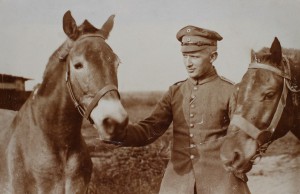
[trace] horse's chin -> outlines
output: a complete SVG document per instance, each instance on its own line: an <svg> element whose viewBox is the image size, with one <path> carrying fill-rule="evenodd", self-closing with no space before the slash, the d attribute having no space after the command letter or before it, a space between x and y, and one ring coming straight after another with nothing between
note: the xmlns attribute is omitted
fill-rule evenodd
<svg viewBox="0 0 300 194"><path fill-rule="evenodd" d="M103 141L108 141L112 139L112 135L108 134L104 128L103 126L98 126L94 124L94 128L97 129L99 137L100 140Z"/></svg>
<svg viewBox="0 0 300 194"><path fill-rule="evenodd" d="M248 163L244 165L245 166L239 168L235 167L234 168L234 164L230 165L226 165L224 164L223 166L227 172L232 173L237 177L245 181L247 181L247 178L245 174L251 170L253 165L251 162L248 162Z"/></svg>
<svg viewBox="0 0 300 194"><path fill-rule="evenodd" d="M117 129L113 127L113 129L109 129L108 127L103 125L99 126L96 126L94 123L94 128L96 128L98 132L99 138L102 141L106 143L118 144L122 144L122 140L124 139L126 134L124 128L125 126L121 128L123 129ZM113 133L110 132L114 131L113 132Z"/></svg>

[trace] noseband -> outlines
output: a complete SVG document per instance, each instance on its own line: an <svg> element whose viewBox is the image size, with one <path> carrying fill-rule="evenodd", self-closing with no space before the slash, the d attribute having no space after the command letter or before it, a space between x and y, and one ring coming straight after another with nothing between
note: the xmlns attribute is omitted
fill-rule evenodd
<svg viewBox="0 0 300 194"><path fill-rule="evenodd" d="M262 155L266 150L272 141L272 136L276 129L286 104L287 94L290 87L291 74L288 59L284 57L285 62L287 67L284 66L287 72L281 70L275 67L265 64L256 62L249 65L248 69L262 69L273 72L283 78L283 90L277 106L276 112L274 114L271 122L269 126L265 129L260 130L250 122L240 115L234 114L230 123L231 124L237 126L241 130L251 137L256 140L259 146L258 151L257 149L258 154L251 159L254 160Z"/></svg>
<svg viewBox="0 0 300 194"><path fill-rule="evenodd" d="M104 96L109 92L114 91L116 91L119 97L120 97L118 90L116 86L112 84L109 84L105 86L97 92L91 103L88 105L86 109L84 109L75 96L70 79L70 68L68 62L66 65L66 84L71 98L76 108L82 117L86 118L92 124L94 124L94 122L90 116L90 115L92 111L98 103L100 99ZM71 48L71 46L67 44L66 48L65 48L64 52L59 55L59 60L61 61L65 60ZM104 39L102 35L98 34L85 34L87 35L83 35L76 40L77 41L87 37L96 37Z"/></svg>

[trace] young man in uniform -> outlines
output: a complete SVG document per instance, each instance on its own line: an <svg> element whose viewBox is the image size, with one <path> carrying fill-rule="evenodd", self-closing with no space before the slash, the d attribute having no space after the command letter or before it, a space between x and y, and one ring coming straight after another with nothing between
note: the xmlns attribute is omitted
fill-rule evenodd
<svg viewBox="0 0 300 194"><path fill-rule="evenodd" d="M218 75L213 65L217 57L217 42L223 39L217 32L193 26L187 26L178 31L176 38L181 42L181 51L183 56L183 60L189 77L185 80L172 85L163 97L149 117L137 123L128 125L125 130L125 133L114 139L120 141L126 146L143 146L151 143L163 134L173 121L173 143L171 151L171 158L167 166L160 188L160 194L244 194L250 193L246 183L225 170L220 159L219 152L220 147L226 134L228 125L230 121L229 117L232 110L230 98L233 92L234 88L233 84L229 81Z"/></svg>

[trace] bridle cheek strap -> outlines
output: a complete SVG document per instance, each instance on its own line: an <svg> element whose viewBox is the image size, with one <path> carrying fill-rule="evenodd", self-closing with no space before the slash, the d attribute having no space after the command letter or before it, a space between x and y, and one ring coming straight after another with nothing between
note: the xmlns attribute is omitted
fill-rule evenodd
<svg viewBox="0 0 300 194"><path fill-rule="evenodd" d="M94 121L91 119L90 114L95 107L98 103L101 98L106 94L111 91L116 91L118 95L119 99L120 97L120 95L116 86L111 84L105 86L97 92L95 96L92 101L85 110L82 106L78 101L75 96L72 86L70 82L70 78L69 71L67 71L66 80L67 87L71 98L80 115L87 119L91 124L94 124Z"/></svg>
<svg viewBox="0 0 300 194"><path fill-rule="evenodd" d="M69 93L72 100L79 113L85 118L90 121L91 124L94 124L94 122L91 118L90 115L92 111L96 106L101 98L107 93L111 91L116 91L120 99L120 95L116 86L111 84L107 85L98 91L92 101L85 110L82 106L77 100L73 91L72 85L70 81L70 70L69 65L70 64L66 63L66 82ZM65 61L69 53L69 52L72 47L72 43L69 39L68 41L62 50L62 52L59 52L59 60L61 61ZM104 38L101 34L86 34L81 36L76 40L76 41L89 37L93 37L105 39Z"/></svg>
<svg viewBox="0 0 300 194"><path fill-rule="evenodd" d="M91 123L92 121L93 120L88 118L90 118L90 115L92 111L97 105L100 99L107 93L111 91L116 91L119 97L120 99L120 97L117 87L114 85L110 85L112 84L108 85L107 85L97 92L97 93L90 104L88 106L86 110L84 115L83 115L86 119L90 120Z"/></svg>
<svg viewBox="0 0 300 194"><path fill-rule="evenodd" d="M268 130L272 132L272 135L275 131L275 129L276 129L280 119L283 111L286 105L286 102L288 91L287 83L286 78L284 78L283 89L281 96L281 98L279 100L278 105L276 111L273 116L273 118L270 125L269 124Z"/></svg>

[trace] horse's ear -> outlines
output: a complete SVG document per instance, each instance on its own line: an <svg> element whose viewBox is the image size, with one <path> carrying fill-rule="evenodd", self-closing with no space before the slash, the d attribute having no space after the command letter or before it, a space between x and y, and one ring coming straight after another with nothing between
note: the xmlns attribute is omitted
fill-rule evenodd
<svg viewBox="0 0 300 194"><path fill-rule="evenodd" d="M79 32L75 21L72 16L70 10L69 10L64 14L63 19L63 29L66 34L70 39L75 40L78 36Z"/></svg>
<svg viewBox="0 0 300 194"><path fill-rule="evenodd" d="M105 39L107 39L113 27L114 23L114 19L115 15L111 15L103 25L101 28L102 34L103 35Z"/></svg>
<svg viewBox="0 0 300 194"><path fill-rule="evenodd" d="M277 63L275 64L280 64L282 59L282 50L281 45L277 37L276 36L271 46L270 50L271 54L271 58L272 62Z"/></svg>
<svg viewBox="0 0 300 194"><path fill-rule="evenodd" d="M254 50L252 48L251 50L251 62L256 62L256 55Z"/></svg>

